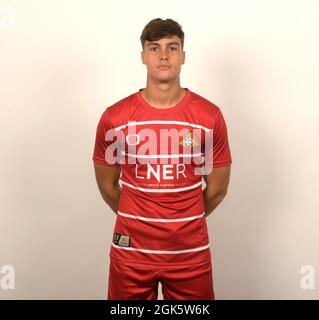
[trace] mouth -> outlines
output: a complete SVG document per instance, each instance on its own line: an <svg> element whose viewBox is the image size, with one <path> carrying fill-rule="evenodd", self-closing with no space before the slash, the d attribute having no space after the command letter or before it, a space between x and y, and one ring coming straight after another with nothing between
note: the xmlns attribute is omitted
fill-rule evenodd
<svg viewBox="0 0 319 320"><path fill-rule="evenodd" d="M171 68L171 66L167 65L161 65L156 68L163 70L166 70Z"/></svg>

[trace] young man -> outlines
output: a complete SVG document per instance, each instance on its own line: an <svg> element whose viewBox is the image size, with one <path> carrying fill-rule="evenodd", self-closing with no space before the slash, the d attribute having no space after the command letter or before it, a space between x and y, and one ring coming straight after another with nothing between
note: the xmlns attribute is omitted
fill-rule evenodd
<svg viewBox="0 0 319 320"><path fill-rule="evenodd" d="M228 142L226 125L220 109L216 105L188 89L180 86L181 65L185 63L184 34L180 25L172 19L163 20L159 18L150 21L145 27L140 38L142 46L141 58L147 69L147 83L146 87L106 108L101 117L97 127L93 159L97 184L104 200L117 215L110 252L110 263L108 289L108 299L137 299L142 300L158 298L158 281L162 284L163 300L187 300L214 299L211 257L206 219L226 195L230 175L231 155ZM206 189L202 189L203 177L206 183Z"/></svg>

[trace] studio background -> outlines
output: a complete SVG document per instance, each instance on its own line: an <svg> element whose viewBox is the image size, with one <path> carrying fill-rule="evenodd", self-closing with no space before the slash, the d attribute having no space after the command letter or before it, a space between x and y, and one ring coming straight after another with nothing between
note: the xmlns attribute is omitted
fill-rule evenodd
<svg viewBox="0 0 319 320"><path fill-rule="evenodd" d="M21 0L17 1L0 1L0 141L1 145L0 216L0 266L11 265L15 268L15 290L0 289L0 299L105 299L107 288L110 244L116 216L101 198L95 180L92 157L97 123L105 108L146 86L146 68L140 59L141 46L139 38L144 26L153 18L172 18L181 24L185 33L186 60L181 72L181 85L205 97L221 108L227 123L233 162L228 194L222 203L207 219L212 253L214 284L217 299L319 299L319 260L318 175L319 57L319 1L248 1L151 1L145 0L129 1ZM311 266L316 273L315 286L311 291L301 287L303 266Z"/></svg>

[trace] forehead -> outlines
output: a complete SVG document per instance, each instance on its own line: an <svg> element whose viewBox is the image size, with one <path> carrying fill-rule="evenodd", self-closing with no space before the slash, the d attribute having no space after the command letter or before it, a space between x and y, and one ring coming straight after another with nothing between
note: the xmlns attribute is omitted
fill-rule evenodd
<svg viewBox="0 0 319 320"><path fill-rule="evenodd" d="M147 41L146 39L145 44L146 46L155 45L171 45L169 44L181 45L181 40L175 35L173 36L168 36L158 40L154 41Z"/></svg>

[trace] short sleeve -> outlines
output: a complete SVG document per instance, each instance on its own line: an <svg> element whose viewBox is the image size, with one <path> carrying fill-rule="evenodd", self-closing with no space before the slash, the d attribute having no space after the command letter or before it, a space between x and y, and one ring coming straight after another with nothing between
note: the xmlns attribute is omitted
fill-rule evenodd
<svg viewBox="0 0 319 320"><path fill-rule="evenodd" d="M210 167L212 166L213 168L218 167L227 166L232 163L231 153L228 138L227 128L226 123L220 109L218 109L214 126L210 132L206 136L208 141L205 144L205 166Z"/></svg>
<svg viewBox="0 0 319 320"><path fill-rule="evenodd" d="M116 136L114 136L114 131L108 111L107 112L107 108L103 113L97 125L95 141L94 150L92 160L97 163L102 165L114 167L120 166L117 156L117 147L118 145ZM114 137L112 140L112 135Z"/></svg>

